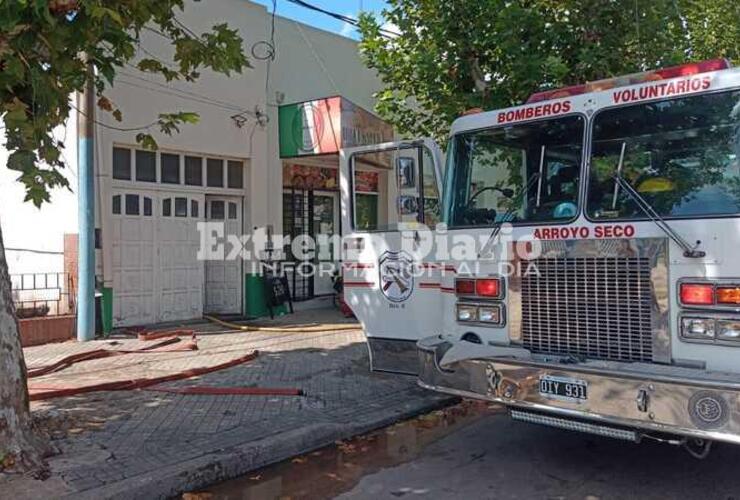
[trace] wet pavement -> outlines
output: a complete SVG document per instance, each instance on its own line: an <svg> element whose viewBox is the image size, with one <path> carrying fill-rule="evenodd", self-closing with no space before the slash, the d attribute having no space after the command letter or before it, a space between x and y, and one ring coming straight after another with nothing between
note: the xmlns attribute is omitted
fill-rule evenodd
<svg viewBox="0 0 740 500"><path fill-rule="evenodd" d="M266 331L244 331L203 323L185 325L198 331L198 351L134 353L85 361L31 380L35 383L54 388L84 387L88 384L165 376L192 369L226 365L231 367L166 384L167 391L135 390L89 392L32 403L33 419L48 433L58 453L48 459L52 476L44 482L23 475L0 473L0 499L72 498L79 500L172 498L188 491L233 478L286 459L423 414L452 403L454 399L418 388L414 378L370 373L366 339L356 323L342 318L337 310L300 312L282 321L292 328ZM71 342L25 349L28 366L33 368L53 364L62 358L96 349L137 349L147 342L124 337L81 344ZM229 390L250 390L256 388L299 388L303 395L252 394ZM258 358L235 365L230 363L258 350ZM202 393L181 390L205 388L219 389Z"/></svg>
<svg viewBox="0 0 740 500"><path fill-rule="evenodd" d="M718 444L706 460L695 460L681 448L654 442L637 444L511 421L502 408L464 402L459 405L267 468L206 490L216 499L385 499L585 499L705 499L732 500L740 498L740 476L736 472L740 459L740 446Z"/></svg>
<svg viewBox="0 0 740 500"><path fill-rule="evenodd" d="M191 498L256 500L289 499L329 499L349 490L366 476L388 467L412 461L423 454L427 447L445 437L456 433L475 422L502 409L478 402L466 401L461 403L418 417L354 439L338 442L333 445L254 472L243 477L208 488Z"/></svg>

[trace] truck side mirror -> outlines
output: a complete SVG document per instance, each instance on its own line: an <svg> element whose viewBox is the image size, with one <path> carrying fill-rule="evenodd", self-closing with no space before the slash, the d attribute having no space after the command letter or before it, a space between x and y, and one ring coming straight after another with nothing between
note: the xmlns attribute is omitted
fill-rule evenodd
<svg viewBox="0 0 740 500"><path fill-rule="evenodd" d="M400 195L397 199L398 207L398 211L400 215L409 215L416 214L419 210L419 201L416 196Z"/></svg>
<svg viewBox="0 0 740 500"><path fill-rule="evenodd" d="M399 189L409 189L416 188L416 163L414 158L399 156L396 160L396 167Z"/></svg>

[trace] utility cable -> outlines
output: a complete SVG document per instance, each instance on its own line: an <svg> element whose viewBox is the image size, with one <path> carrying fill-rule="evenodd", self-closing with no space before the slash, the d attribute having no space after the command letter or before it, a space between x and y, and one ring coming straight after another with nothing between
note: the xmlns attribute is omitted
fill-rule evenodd
<svg viewBox="0 0 740 500"><path fill-rule="evenodd" d="M19 248L5 247L5 251L25 252L30 253L46 255L64 255L64 252L58 251L52 251L40 250L25 248Z"/></svg>
<svg viewBox="0 0 740 500"><path fill-rule="evenodd" d="M159 123L158 119L147 125L138 127L118 127L106 124L95 119L91 120L97 124L105 128L113 130L120 131L128 132L133 131L146 130ZM83 116L89 116L74 105L70 103L70 106Z"/></svg>
<svg viewBox="0 0 740 500"><path fill-rule="evenodd" d="M233 103L232 103L194 92L181 89L154 81L123 71L119 71L119 74L127 78L132 78L166 90L168 92L161 92L165 94L171 94L176 93L181 94L189 98L193 98L199 102L213 105L234 111L242 109L241 107ZM134 86L131 82L123 82ZM133 68L137 69L134 65L128 65Z"/></svg>
<svg viewBox="0 0 740 500"><path fill-rule="evenodd" d="M303 40L306 45L311 51L314 58L320 67L334 89L334 90L339 96L341 92L331 75L323 60L315 49L313 45L310 41L301 27L300 23L294 21L295 26L297 30L300 34Z"/></svg>
<svg viewBox="0 0 740 500"><path fill-rule="evenodd" d="M310 10L321 13L338 20L356 27L359 26L359 20L351 17L322 8L302 0L286 0L290 2ZM381 27L379 30L384 37L389 38L399 37L401 34Z"/></svg>

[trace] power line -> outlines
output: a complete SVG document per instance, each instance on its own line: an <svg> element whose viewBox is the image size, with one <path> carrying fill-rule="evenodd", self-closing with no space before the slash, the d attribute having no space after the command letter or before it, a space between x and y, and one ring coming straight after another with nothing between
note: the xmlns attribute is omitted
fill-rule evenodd
<svg viewBox="0 0 740 500"><path fill-rule="evenodd" d="M311 51L314 58L320 67L332 86L334 90L337 94L342 94L336 83L332 77L328 69L323 60L318 53L306 35L301 27L300 23L295 22L295 26L297 30L300 34L303 40L306 45Z"/></svg>
<svg viewBox="0 0 740 500"><path fill-rule="evenodd" d="M150 87L126 80L118 76L115 81L129 86L178 98L191 102L196 102L232 112L238 111L230 117L233 119L240 115L247 114L256 118L259 123L262 114L258 111L252 111L248 109L243 109L234 105L224 105L203 99L179 94L175 92L180 92L160 84L165 89L159 89ZM94 122L105 128L121 131L134 131L147 129L159 123L159 120L152 123L142 127L133 127L127 128L110 125L99 121ZM157 82L152 82L146 79L140 78L141 81L157 85ZM79 111L77 108L71 105L75 109Z"/></svg>
<svg viewBox="0 0 740 500"><path fill-rule="evenodd" d="M151 123L147 125L138 127L118 127L107 124L99 121L93 118L93 122L105 128L113 130L120 131L128 132L133 131L146 130L160 122L158 120ZM88 115L82 111L73 104L70 103L70 106L83 116L87 117Z"/></svg>
<svg viewBox="0 0 740 500"><path fill-rule="evenodd" d="M200 36L196 34L193 30L180 21L180 20L173 16L172 18L174 22L178 25L189 35L193 38L199 41L201 41L201 40Z"/></svg>
<svg viewBox="0 0 740 500"><path fill-rule="evenodd" d="M337 13L312 4L302 0L287 0L287 1L303 7L310 10L321 13L338 20L356 27L359 27L359 20L352 17ZM379 30L381 34L387 38L392 38L400 36L401 34L381 27Z"/></svg>
<svg viewBox="0 0 740 500"><path fill-rule="evenodd" d="M39 254L54 255L64 255L65 252L40 250L24 248L15 248L5 247L5 251L23 252Z"/></svg>
<svg viewBox="0 0 740 500"><path fill-rule="evenodd" d="M277 48L275 40L276 30L277 0L272 0L272 9L270 15L270 27L269 40L261 40L253 44L251 48L251 54L257 60L266 62L264 86L266 105L270 105L269 101L270 99L269 92L270 88L271 65L277 56ZM252 148L252 140L257 126L260 125L264 127L268 121L262 121L268 118L266 114L262 113L257 105L252 111L248 108L239 110L239 112L231 116L240 129L246 121L244 117L245 113L255 118L256 120L250 134L250 152ZM265 47L265 53L259 53L257 47Z"/></svg>
<svg viewBox="0 0 740 500"><path fill-rule="evenodd" d="M180 94L175 91L171 91L164 89L160 89L151 87L127 80L121 77L116 79L116 83L124 84L128 86L144 90L174 97L193 103L197 103L202 104L231 112L240 111L243 109L241 108L230 105L223 105L207 100Z"/></svg>
<svg viewBox="0 0 740 500"><path fill-rule="evenodd" d="M143 29L151 32L158 35L163 38L170 41L173 41L173 38L159 30L153 28L149 26L143 26Z"/></svg>
<svg viewBox="0 0 740 500"><path fill-rule="evenodd" d="M147 49L143 45L140 41L136 47L147 55L152 59L155 60L161 64L166 67L175 70L179 70L176 66L170 62L165 61L158 56Z"/></svg>
<svg viewBox="0 0 740 500"><path fill-rule="evenodd" d="M270 39L269 44L272 49L270 56L267 60L266 65L265 91L266 99L269 94L269 86L271 63L275 60L276 56L275 33L275 23L277 7L277 0L272 0L272 9L270 25Z"/></svg>
<svg viewBox="0 0 740 500"><path fill-rule="evenodd" d="M122 81L122 83L129 85L179 97L185 100L185 97L172 93L175 92L192 96L191 100L205 104L207 104L234 112L238 112L231 118L243 114L257 115L247 108L192 92L177 89L133 75L127 74L126 76L132 77L157 86L165 88L167 91L153 89L138 85L131 82ZM271 17L271 32L269 41L261 41L253 44L251 51L254 58L260 60L267 60L267 65L265 83L266 95L269 90L270 66L276 55L275 40L275 21L277 6L277 0L272 0L273 6ZM174 22L179 25L182 29L199 43L203 44L202 40L192 30L179 20L174 17ZM156 29L144 25L144 29L156 34L165 39L172 41L172 38L166 34ZM263 45L267 47L266 54L258 54L256 48ZM127 65L140 71L137 67L127 63ZM149 51L143 50L153 57L154 57ZM166 63L155 57L159 62ZM125 72L119 72L125 74Z"/></svg>
<svg viewBox="0 0 740 500"><path fill-rule="evenodd" d="M165 89L168 92L160 92L162 93L171 95L174 93L182 94L186 96L195 98L199 102L209 104L233 111L242 109L242 107L230 102L224 101L205 95L194 92L181 89L154 81L123 71L119 71L119 74L129 78L133 78L152 85ZM134 69L139 69L132 65L127 63L127 65ZM135 86L130 82L121 81L124 83ZM154 88L149 90L157 91Z"/></svg>

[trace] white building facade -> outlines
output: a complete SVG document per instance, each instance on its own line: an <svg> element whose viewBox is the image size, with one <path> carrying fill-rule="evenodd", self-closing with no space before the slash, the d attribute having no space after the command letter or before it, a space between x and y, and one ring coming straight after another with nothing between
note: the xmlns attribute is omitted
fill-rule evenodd
<svg viewBox="0 0 740 500"><path fill-rule="evenodd" d="M171 82L137 71L133 65L124 67L106 96L124 113L122 123L99 110L95 130L96 201L95 216L100 235L96 252L96 280L104 298L103 321L105 328L195 319L205 314L244 315L251 311L245 286L257 255L245 260L197 259L200 239L197 222L212 221L223 222L227 234L249 234L257 228L270 228L276 234L316 230L339 233L339 198L336 184L294 186L292 172L337 169L341 134L330 131L331 118L315 115L312 123L297 124L307 133L333 137L335 147L299 151L286 156L285 135L292 128L279 120L285 109L297 107L304 115L315 108L314 103L339 103L365 118L358 130L343 130L349 144L356 145L358 137L391 139L393 130L366 111L374 106L373 93L381 87L376 75L362 65L356 41L277 16L273 35L271 14L262 6L243 0L189 3L178 19L195 32L203 32L222 22L239 31L252 67L229 77L204 70L195 84ZM73 193L53 193L53 203L41 213L29 207L18 213L22 198L12 186L13 173L4 168L0 177L0 215L8 248L61 249L63 233L76 232L77 200ZM199 124L182 126L180 133L168 137L152 127L159 150L145 150L136 143L137 128L155 121L160 112L193 111L200 116ZM169 41L152 31L144 31L139 56L171 61L172 51ZM57 265L40 259L38 254L9 255L11 273L57 271L41 267ZM325 282L301 282L301 298L310 299L329 291ZM68 149L72 188L76 192L76 157ZM300 203L312 220L296 221L295 212ZM77 140L73 129L68 129L66 140L70 146ZM274 58L269 60L270 41L274 39ZM374 136L369 130L374 127L383 132Z"/></svg>

